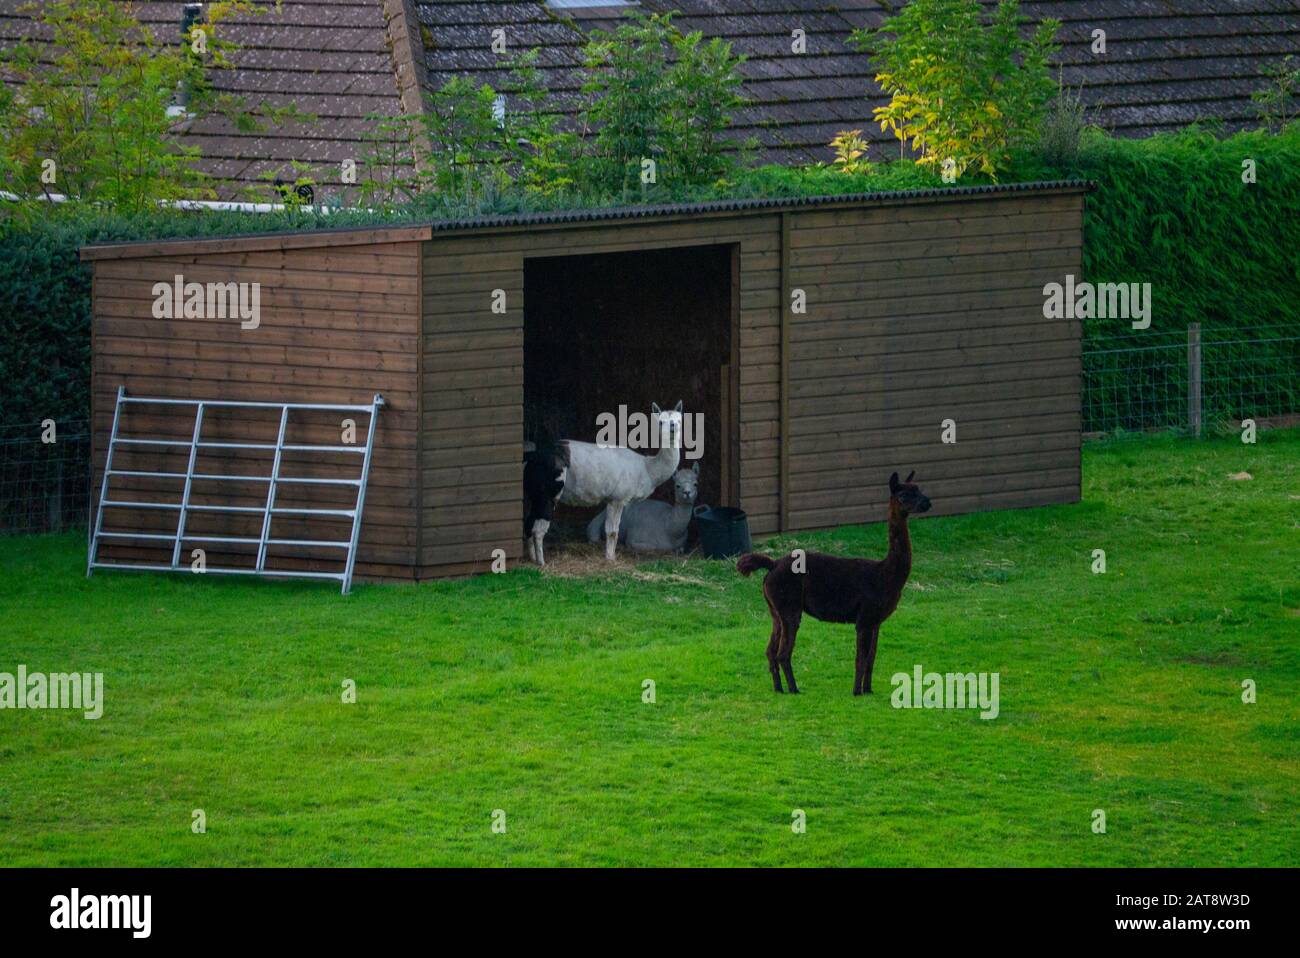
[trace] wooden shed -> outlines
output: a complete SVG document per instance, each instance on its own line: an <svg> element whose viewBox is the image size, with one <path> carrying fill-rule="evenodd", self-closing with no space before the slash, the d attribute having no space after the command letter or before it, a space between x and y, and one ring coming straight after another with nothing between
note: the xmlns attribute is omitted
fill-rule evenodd
<svg viewBox="0 0 1300 958"><path fill-rule="evenodd" d="M116 395L283 402L367 403L383 394L356 569L362 579L408 581L487 570L498 548L512 561L522 557L522 452L527 433L563 431L578 439L595 439L594 412L685 401L687 411L704 413L703 501L745 508L756 535L882 519L888 474L915 469L939 515L1077 501L1080 493L1080 327L1077 320L1044 318L1044 285L1081 273L1084 184L1063 182L787 200L760 200L500 217L419 225L91 246L81 252L94 267L93 380L94 461L101 472ZM260 315L255 325L228 318L158 318L156 288L180 276L187 282L260 284ZM263 435L271 425L237 417L213 429L232 438ZM186 436L190 425L156 412L138 417L143 428ZM338 421L305 423L303 442L337 440ZM956 442L942 442L944 420L953 420ZM145 557L147 544L115 547ZM233 449L223 469L243 468Z"/></svg>

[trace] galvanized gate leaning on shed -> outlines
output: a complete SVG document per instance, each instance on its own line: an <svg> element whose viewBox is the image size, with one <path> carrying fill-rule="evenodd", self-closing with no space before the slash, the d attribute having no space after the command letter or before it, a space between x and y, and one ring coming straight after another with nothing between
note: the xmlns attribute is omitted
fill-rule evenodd
<svg viewBox="0 0 1300 958"><path fill-rule="evenodd" d="M512 561L522 556L521 463L525 430L562 428L595 438L593 413L687 397L687 411L705 413L704 473L711 498L746 509L756 535L879 520L889 472L916 468L941 514L1070 502L1079 499L1079 321L1043 317L1043 286L1081 273L1083 184L1053 183L786 201L756 201L511 217L386 229L328 231L87 247L82 256L94 262L93 411L98 489L117 388L135 395L280 403L364 404L383 393L356 567L359 579L408 581L488 570L498 548ZM188 282L260 282L261 320L248 330L232 319L154 319L152 287L178 275ZM309 423L303 443L338 443L338 422ZM111 546L130 561L150 562L150 546ZM184 426L155 415L146 426L190 438ZM957 443L941 443L942 422L955 421ZM256 438L257 422L232 424L240 438ZM257 469L233 454L222 469ZM316 492L300 501L327 506Z"/></svg>
<svg viewBox="0 0 1300 958"><path fill-rule="evenodd" d="M88 546L87 577L97 568L179 572L187 569L203 573L339 580L343 595L350 591L363 513L375 431L384 400L376 393L369 405L275 403L126 396L125 388L119 386ZM306 413L365 414L366 441L327 445L290 443L290 416ZM142 406L175 411L175 407L195 410L191 440L151 436L125 436L122 431L123 413ZM271 411L279 414L275 442L212 440L204 432L205 414L211 427L211 412L233 412L240 416ZM321 453L327 460L338 455L362 457L356 477L295 476L281 470L287 453ZM99 558L100 546L106 541L132 545L171 542L171 562L164 565ZM353 501L330 508L312 505L284 506L285 489L300 486L347 487ZM271 459L267 472L201 472L199 458L209 459L215 449L219 458L252 452ZM345 538L282 539L275 530L288 519L303 524L346 519ZM214 513L251 520L261 527L248 536L196 530L189 519ZM294 562L301 555L288 555L289 566L267 560L281 547L318 553L338 550L338 568L329 570ZM225 549L235 545L256 547L251 565L208 565L204 552L214 544ZM185 470L123 470L119 459L144 451L155 460L181 456ZM175 514L175 527L151 531L149 522L128 522L117 531L105 519L106 511L139 519L161 512L165 526ZM142 497L114 494L117 485L152 479L154 488ZM255 496L262 496L261 505L246 504ZM202 547L184 556L186 546ZM175 483L168 497L167 482Z"/></svg>

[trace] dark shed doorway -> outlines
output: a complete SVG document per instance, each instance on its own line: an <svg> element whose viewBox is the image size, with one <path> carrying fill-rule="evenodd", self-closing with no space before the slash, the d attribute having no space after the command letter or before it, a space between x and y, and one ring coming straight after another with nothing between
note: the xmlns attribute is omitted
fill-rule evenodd
<svg viewBox="0 0 1300 958"><path fill-rule="evenodd" d="M595 441L600 413L617 413L620 405L648 414L653 401L668 408L682 399L685 414L703 413L703 456L696 461L683 457L683 465L700 462L699 502L713 505L738 503L739 424L736 420L739 366L736 351L739 315L735 275L739 250L733 245L714 245L526 259L524 270L524 362L525 440L541 445L561 438ZM671 484L664 484L655 497L671 499Z"/></svg>

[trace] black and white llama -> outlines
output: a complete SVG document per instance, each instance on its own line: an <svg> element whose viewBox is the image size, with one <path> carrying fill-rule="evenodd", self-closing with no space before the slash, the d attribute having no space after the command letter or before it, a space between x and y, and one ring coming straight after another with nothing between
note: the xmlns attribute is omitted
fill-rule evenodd
<svg viewBox="0 0 1300 958"><path fill-rule="evenodd" d="M561 503L580 506L605 506L605 529L606 559L612 561L615 557L621 518L628 504L648 498L656 488L673 476L680 462L683 418L681 400L673 410L661 410L657 404L652 404L652 414L658 437L658 449L655 455L646 456L624 446L607 446L569 440L560 443L568 470L559 499Z"/></svg>
<svg viewBox="0 0 1300 958"><path fill-rule="evenodd" d="M524 466L525 509L524 532L530 558L541 566L545 564L543 542L551 523L556 503L563 489L567 473L567 467L561 454L548 450L531 450L526 452Z"/></svg>

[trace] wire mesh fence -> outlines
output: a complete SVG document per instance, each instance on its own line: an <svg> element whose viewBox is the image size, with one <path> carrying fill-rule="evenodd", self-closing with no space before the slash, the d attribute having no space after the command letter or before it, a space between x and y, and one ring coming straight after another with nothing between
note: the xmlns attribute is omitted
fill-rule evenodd
<svg viewBox="0 0 1300 958"><path fill-rule="evenodd" d="M54 424L52 432L47 422L0 426L0 534L33 534L85 527L89 510L90 448L89 422L85 420L63 421Z"/></svg>
<svg viewBox="0 0 1300 958"><path fill-rule="evenodd" d="M1178 428L1196 433L1248 419L1281 422L1300 415L1300 332L1295 325L1272 325L1218 332L1203 330L1194 324L1184 331L1136 333L1112 339L1105 348L1083 350L1082 413L1085 433L1095 436Z"/></svg>

